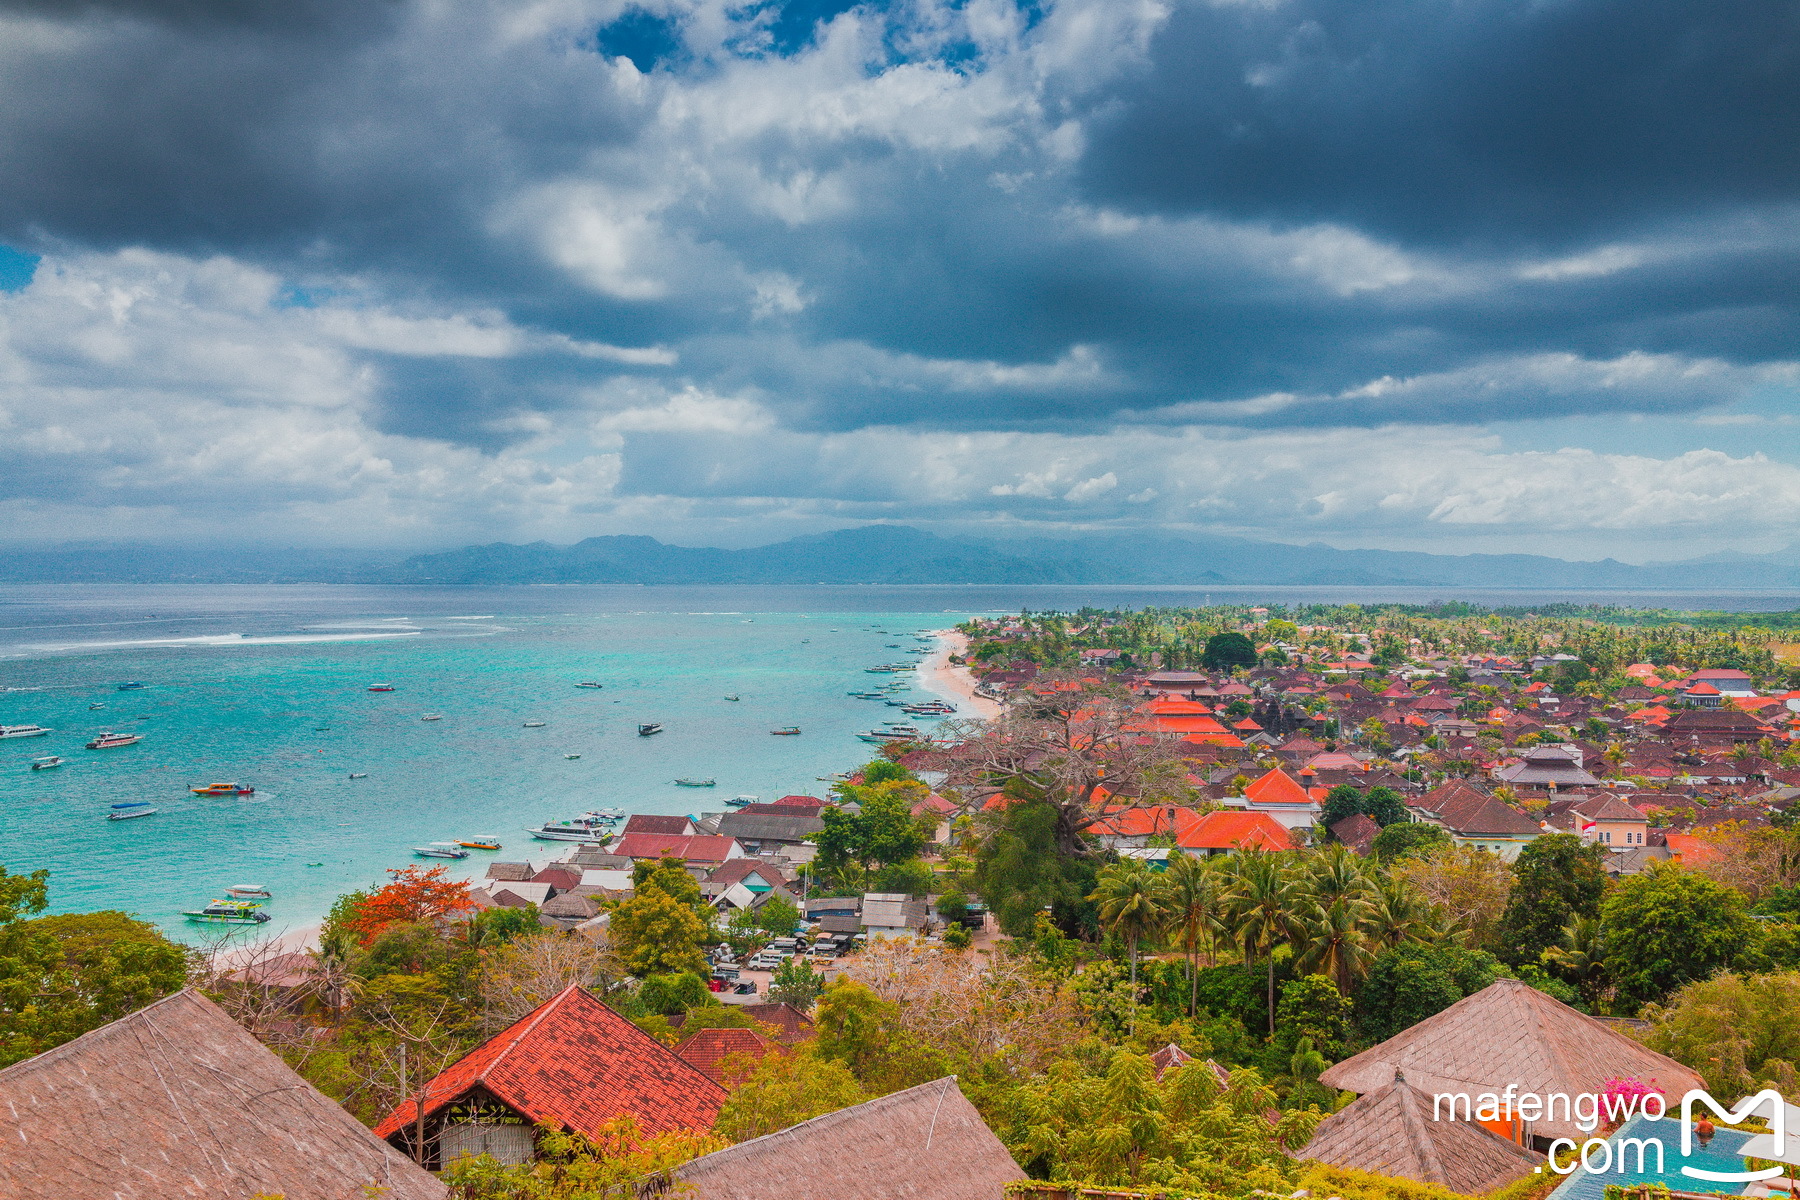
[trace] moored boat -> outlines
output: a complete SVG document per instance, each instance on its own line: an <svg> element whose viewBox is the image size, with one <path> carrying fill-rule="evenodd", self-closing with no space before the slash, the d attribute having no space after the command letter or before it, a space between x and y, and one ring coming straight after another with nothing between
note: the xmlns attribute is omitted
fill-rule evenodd
<svg viewBox="0 0 1800 1200"><path fill-rule="evenodd" d="M22 725L0 725L0 739L45 736L54 730L34 724L24 724Z"/></svg>
<svg viewBox="0 0 1800 1200"><path fill-rule="evenodd" d="M425 722L434 722L442 720L441 714L433 713L421 714L421 720Z"/></svg>
<svg viewBox="0 0 1800 1200"><path fill-rule="evenodd" d="M106 819L117 821L153 815L158 811L148 801L119 802L112 805Z"/></svg>
<svg viewBox="0 0 1800 1200"><path fill-rule="evenodd" d="M593 819L610 822L625 820L626 814L624 810L614 807L610 807L591 811L586 816Z"/></svg>
<svg viewBox="0 0 1800 1200"><path fill-rule="evenodd" d="M601 827L605 822L587 817L558 822L547 821L541 827L526 831L538 840L551 841L576 842L591 844L603 843L612 837L611 831Z"/></svg>
<svg viewBox="0 0 1800 1200"><path fill-rule="evenodd" d="M476 849L494 851L502 850L502 845L497 837L490 835L475 835L474 837L458 840L457 845L466 849Z"/></svg>
<svg viewBox="0 0 1800 1200"><path fill-rule="evenodd" d="M51 755L33 759L31 763L31 770L36 771L59 768L66 762L59 756Z"/></svg>
<svg viewBox="0 0 1800 1200"><path fill-rule="evenodd" d="M725 800L724 804L729 807L744 807L757 802L759 797L752 795L738 795Z"/></svg>
<svg viewBox="0 0 1800 1200"><path fill-rule="evenodd" d="M220 900L212 902L200 910L185 911L183 915L189 920L199 923L242 925L253 925L269 921L271 916L250 903L243 901Z"/></svg>
<svg viewBox="0 0 1800 1200"><path fill-rule="evenodd" d="M391 684L377 684L375 685L370 685L366 690L370 692L393 692L397 689Z"/></svg>
<svg viewBox="0 0 1800 1200"><path fill-rule="evenodd" d="M102 732L95 739L85 744L87 749L101 749L125 746L134 744L142 740L142 736L135 734L122 734L110 732Z"/></svg>
<svg viewBox="0 0 1800 1200"><path fill-rule="evenodd" d="M219 782L199 787L190 788L193 794L205 796L212 795L249 795L254 793L254 787L233 782Z"/></svg>
<svg viewBox="0 0 1800 1200"><path fill-rule="evenodd" d="M367 772L359 773L354 772L349 774L349 779L353 780L367 778L368 776Z"/></svg>
<svg viewBox="0 0 1800 1200"><path fill-rule="evenodd" d="M246 901L258 901L272 898L271 893L265 885L258 883L249 883L230 886L225 891L226 896L231 900Z"/></svg>
<svg viewBox="0 0 1800 1200"><path fill-rule="evenodd" d="M649 736L663 732L663 724L655 722L647 722L638 724L637 731L639 736Z"/></svg>
<svg viewBox="0 0 1800 1200"><path fill-rule="evenodd" d="M566 753L562 756L567 760L577 760L582 757L580 753Z"/></svg>
<svg viewBox="0 0 1800 1200"><path fill-rule="evenodd" d="M148 686L145 682L139 681L124 681L116 685L118 691L142 690Z"/></svg>
<svg viewBox="0 0 1800 1200"><path fill-rule="evenodd" d="M522 723L524 728L540 728L546 726L546 722L539 720L529 720Z"/></svg>
<svg viewBox="0 0 1800 1200"><path fill-rule="evenodd" d="M576 687L590 689L599 689L603 688L603 684L596 681L584 681L576 683Z"/></svg>
<svg viewBox="0 0 1800 1200"><path fill-rule="evenodd" d="M414 854L421 857L447 859L461 859L469 857L469 851L454 842L435 842L424 846L413 847Z"/></svg>
<svg viewBox="0 0 1800 1200"><path fill-rule="evenodd" d="M740 697L736 694L726 694L723 699L730 702L736 702L740 701Z"/></svg>
<svg viewBox="0 0 1800 1200"><path fill-rule="evenodd" d="M797 726L779 727L770 732L775 736L797 736L801 734L801 728Z"/></svg>
<svg viewBox="0 0 1800 1200"><path fill-rule="evenodd" d="M912 741L920 739L920 731L915 727L907 725L899 725L892 727L860 733L856 735L862 741L874 744L901 741Z"/></svg>
<svg viewBox="0 0 1800 1200"><path fill-rule="evenodd" d="M701 779L679 778L673 781L676 786L695 788L712 787L716 786L716 780L711 778Z"/></svg>

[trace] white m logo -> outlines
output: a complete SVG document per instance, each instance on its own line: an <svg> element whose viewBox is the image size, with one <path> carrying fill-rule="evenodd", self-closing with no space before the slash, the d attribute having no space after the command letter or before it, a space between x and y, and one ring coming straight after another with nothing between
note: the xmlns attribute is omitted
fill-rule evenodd
<svg viewBox="0 0 1800 1200"><path fill-rule="evenodd" d="M1785 1133L1786 1107L1783 1097L1775 1090L1765 1090L1743 1099L1729 1112L1717 1104L1706 1091L1696 1089L1685 1093L1682 1103L1681 1153L1685 1157L1692 1153L1693 1110L1697 1100L1702 1103L1724 1124L1734 1124L1744 1120L1765 1103L1769 1105L1771 1114L1769 1142L1750 1156L1786 1159ZM1769 1179L1781 1175L1784 1168L1777 1166L1751 1172L1715 1172L1683 1165L1681 1173L1692 1178L1721 1182L1751 1182Z"/></svg>

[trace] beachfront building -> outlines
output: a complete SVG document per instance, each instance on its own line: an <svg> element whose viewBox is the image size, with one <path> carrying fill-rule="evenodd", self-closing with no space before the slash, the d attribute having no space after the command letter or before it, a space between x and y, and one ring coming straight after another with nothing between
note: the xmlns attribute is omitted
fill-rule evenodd
<svg viewBox="0 0 1800 1200"><path fill-rule="evenodd" d="M407 1099L377 1125L375 1135L409 1153L422 1122L425 1165L436 1168L463 1155L490 1154L503 1163L524 1163L534 1158L536 1131L540 1124L597 1138L609 1122L630 1116L645 1135L710 1129L727 1094L717 1082L575 984L570 986L462 1058L427 1084L419 1097Z"/></svg>
<svg viewBox="0 0 1800 1200"><path fill-rule="evenodd" d="M405 1156L379 1140L335 1102L312 1087L215 1004L189 988L0 1072L0 1118L5 1147L0 1153L0 1195L9 1200L68 1200L85 1197L131 1198L284 1196L289 1200L341 1200L374 1185L387 1200L443 1200L445 1187Z"/></svg>

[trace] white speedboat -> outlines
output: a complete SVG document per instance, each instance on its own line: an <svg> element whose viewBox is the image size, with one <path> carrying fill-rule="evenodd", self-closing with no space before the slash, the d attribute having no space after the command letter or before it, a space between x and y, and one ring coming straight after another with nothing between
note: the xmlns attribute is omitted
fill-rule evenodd
<svg viewBox="0 0 1800 1200"><path fill-rule="evenodd" d="M31 760L31 770L36 771L59 768L66 762L60 756L50 755Z"/></svg>
<svg viewBox="0 0 1800 1200"><path fill-rule="evenodd" d="M442 720L441 714L433 713L427 713L421 715L421 720L425 722L434 722Z"/></svg>
<svg viewBox="0 0 1800 1200"><path fill-rule="evenodd" d="M469 856L469 851L454 842L434 842L425 846L413 847L413 852L420 857L448 859L462 859Z"/></svg>
<svg viewBox="0 0 1800 1200"><path fill-rule="evenodd" d="M578 753L566 753L562 756L567 760L579 760L582 756Z"/></svg>
<svg viewBox="0 0 1800 1200"><path fill-rule="evenodd" d="M546 722L539 720L529 720L522 723L524 728L541 728L546 726Z"/></svg>
<svg viewBox="0 0 1800 1200"><path fill-rule="evenodd" d="M527 831L537 840L599 844L611 839L612 833L602 826L608 823L590 816L561 822L546 822L541 827Z"/></svg>
<svg viewBox="0 0 1800 1200"><path fill-rule="evenodd" d="M200 923L239 925L254 925L269 921L271 916L247 901L221 900L212 902L200 910L185 911L183 915L189 920Z"/></svg>
<svg viewBox="0 0 1800 1200"><path fill-rule="evenodd" d="M8 726L0 724L0 739L4 739L43 736L53 731L49 728L33 724Z"/></svg>
<svg viewBox="0 0 1800 1200"><path fill-rule="evenodd" d="M154 815L158 810L147 801L114 803L107 815L107 819L115 821L125 820Z"/></svg>
<svg viewBox="0 0 1800 1200"><path fill-rule="evenodd" d="M663 731L662 723L652 722L638 724L637 731L640 736L650 736L659 733Z"/></svg>

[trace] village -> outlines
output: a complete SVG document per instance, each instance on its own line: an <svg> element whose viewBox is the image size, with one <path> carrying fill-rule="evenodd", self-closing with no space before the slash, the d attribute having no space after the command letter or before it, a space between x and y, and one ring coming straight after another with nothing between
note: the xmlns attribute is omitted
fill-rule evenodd
<svg viewBox="0 0 1800 1200"><path fill-rule="evenodd" d="M968 622L953 639L963 685L993 713L885 751L827 792L690 817L633 815L613 842L495 864L470 883L414 867L340 900L315 947L176 947L118 913L43 918L42 875L0 877L0 950L17 965L7 977L0 1195L581 1198L1290 1197L1595 1200L1604 1184L1677 1187L1674 1165L1592 1178L1569 1164L1653 1132L1674 1147L1678 1122L1632 1107L1652 1096L1672 1115L1696 1088L1729 1103L1766 1089L1800 1099L1800 833L1786 814L1800 790L1800 697L1766 630L1566 615L1228 609L1029 615ZM1721 1119L1711 1150L1724 1163L1767 1124ZM1514 1108L1512 1096L1563 1096L1564 1107Z"/></svg>

